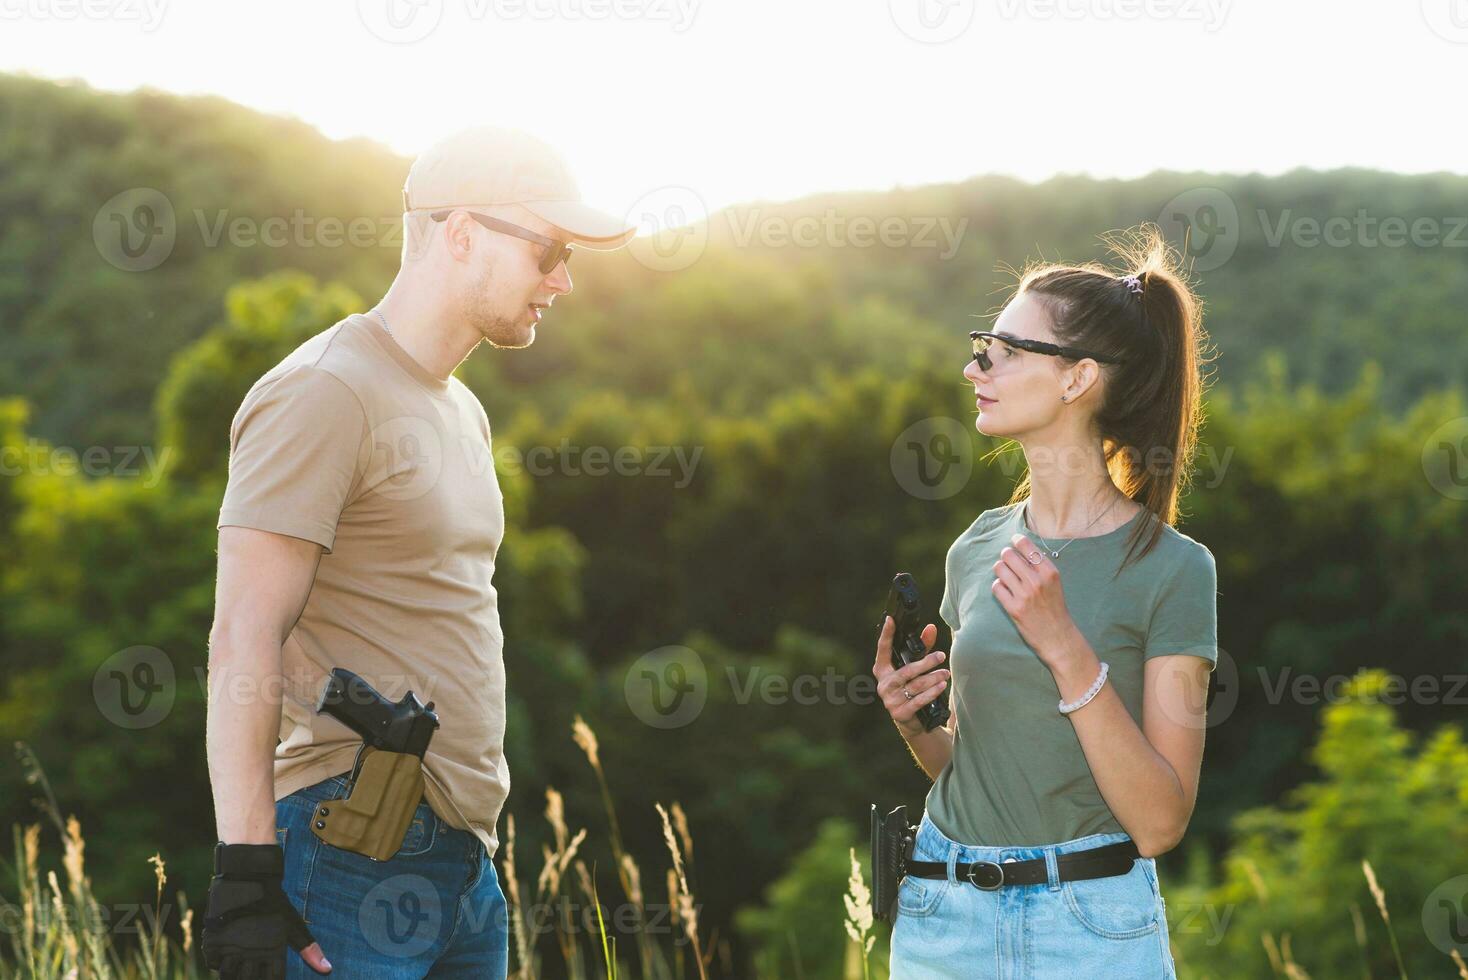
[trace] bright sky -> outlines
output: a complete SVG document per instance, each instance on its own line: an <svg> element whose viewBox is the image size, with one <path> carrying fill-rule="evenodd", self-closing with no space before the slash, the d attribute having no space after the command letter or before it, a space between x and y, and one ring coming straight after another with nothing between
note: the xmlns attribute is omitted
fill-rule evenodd
<svg viewBox="0 0 1468 980"><path fill-rule="evenodd" d="M946 181L994 171L1036 180L1060 172L1131 178L1158 169L1276 173L1300 165L1322 168L1354 165L1409 172L1465 169L1460 131L1442 113L1462 93L1468 60L1468 0L668 0L0 0L0 70L79 79L108 90L150 86L181 93L213 93L262 110L299 116L335 138L365 134L409 155L445 132L480 121L518 126L542 135L567 153L591 203L624 213L646 193L687 187L710 208L740 201L789 198L823 190L872 189Z"/></svg>

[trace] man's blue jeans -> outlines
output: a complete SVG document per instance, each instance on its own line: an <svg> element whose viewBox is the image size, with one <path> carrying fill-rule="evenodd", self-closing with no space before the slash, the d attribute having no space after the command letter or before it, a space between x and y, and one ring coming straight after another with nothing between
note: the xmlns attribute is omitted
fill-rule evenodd
<svg viewBox="0 0 1468 980"><path fill-rule="evenodd" d="M508 922L506 904L492 860L478 837L443 823L424 800L418 807L398 853L383 863L325 843L313 833L309 824L320 802L346 796L346 772L300 790L276 803L277 837L285 852L284 892L302 915L333 968L329 976L351 980L406 980L410 978L506 978L508 959ZM320 977L294 950L286 950L288 979Z"/></svg>

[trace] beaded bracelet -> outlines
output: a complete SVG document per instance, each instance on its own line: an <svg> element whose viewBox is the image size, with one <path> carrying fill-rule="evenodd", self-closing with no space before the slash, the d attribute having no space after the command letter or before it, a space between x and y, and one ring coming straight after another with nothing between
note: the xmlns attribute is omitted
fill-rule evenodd
<svg viewBox="0 0 1468 980"><path fill-rule="evenodd" d="M1102 662L1100 671L1097 678L1086 693L1078 700L1069 704L1062 701L1058 704L1059 711L1063 714L1068 714L1087 704L1099 691L1105 682L1109 668L1108 663Z"/></svg>

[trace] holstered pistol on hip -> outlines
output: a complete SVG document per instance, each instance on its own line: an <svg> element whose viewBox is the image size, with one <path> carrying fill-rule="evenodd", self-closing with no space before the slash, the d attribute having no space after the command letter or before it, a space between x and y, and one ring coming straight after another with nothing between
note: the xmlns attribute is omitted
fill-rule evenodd
<svg viewBox="0 0 1468 980"><path fill-rule="evenodd" d="M399 851L424 789L423 757L439 722L431 701L425 707L411 690L397 703L390 702L362 678L343 668L334 668L324 686L316 711L337 719L363 738L347 787L347 797L318 803L310 823L313 833L324 842L383 862Z"/></svg>

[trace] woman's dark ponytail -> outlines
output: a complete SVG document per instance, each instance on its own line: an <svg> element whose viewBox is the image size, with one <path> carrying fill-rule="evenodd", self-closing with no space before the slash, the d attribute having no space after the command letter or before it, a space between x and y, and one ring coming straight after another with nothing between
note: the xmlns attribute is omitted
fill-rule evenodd
<svg viewBox="0 0 1468 980"><path fill-rule="evenodd" d="M1189 486L1202 413L1206 335L1202 326L1202 304L1188 283L1176 255L1155 225L1145 225L1106 240L1124 267L1120 273L1093 262L1079 265L1033 264L1021 273L1017 294L1032 293L1048 310L1058 342L1121 358L1123 363L1101 365L1105 374L1104 399L1094 418L1112 480L1127 496L1141 504L1156 518L1139 522L1130 540L1127 561L1147 555L1162 532L1162 524L1176 525L1179 500ZM1015 490L1014 502L1029 496L1028 473Z"/></svg>

